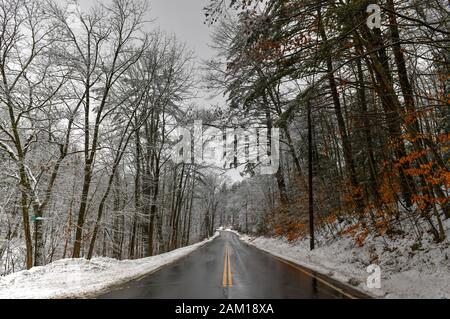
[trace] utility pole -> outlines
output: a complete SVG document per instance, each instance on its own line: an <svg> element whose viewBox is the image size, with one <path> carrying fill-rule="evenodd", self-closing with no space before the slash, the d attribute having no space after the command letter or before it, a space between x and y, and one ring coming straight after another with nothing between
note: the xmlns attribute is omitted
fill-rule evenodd
<svg viewBox="0 0 450 319"><path fill-rule="evenodd" d="M246 208L245 219L245 233L248 234L248 205L249 197L247 192Z"/></svg>
<svg viewBox="0 0 450 319"><path fill-rule="evenodd" d="M312 148L313 150L312 141L312 123L311 108L311 104L308 99L307 106L307 114L308 136L308 180L309 202L309 219L310 241L310 250L314 250L314 227L313 194L313 159Z"/></svg>

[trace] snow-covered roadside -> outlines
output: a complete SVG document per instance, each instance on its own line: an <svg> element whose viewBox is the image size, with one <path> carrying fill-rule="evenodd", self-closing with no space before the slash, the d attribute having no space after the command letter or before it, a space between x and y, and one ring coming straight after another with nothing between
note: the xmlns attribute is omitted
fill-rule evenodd
<svg viewBox="0 0 450 319"><path fill-rule="evenodd" d="M250 237L246 235L241 236L242 240L272 254L296 263L350 285L374 297L383 298L450 298L450 240L450 220L445 220L447 240L436 245L430 237L423 238L419 245L409 235L391 241L378 237L367 238L366 243L363 247L356 247L353 238L346 237L335 240L320 239L319 245L313 252L309 252L309 239L305 238L294 243L289 243L283 238ZM366 271L368 264L376 264L380 266L381 272L381 289L367 288L366 282L369 275Z"/></svg>
<svg viewBox="0 0 450 319"><path fill-rule="evenodd" d="M214 236L204 241L159 255L135 260L119 260L101 257L90 260L82 259L65 259L56 261L48 265L18 272L4 277L0 277L0 299L17 298L81 298L92 297L100 292L105 291L109 288L148 274L158 269L183 257L216 238L220 234L216 232Z"/></svg>

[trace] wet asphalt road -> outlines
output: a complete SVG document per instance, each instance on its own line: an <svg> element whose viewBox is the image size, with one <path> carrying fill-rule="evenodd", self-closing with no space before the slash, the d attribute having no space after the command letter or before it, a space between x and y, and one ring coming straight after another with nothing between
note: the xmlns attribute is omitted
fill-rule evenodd
<svg viewBox="0 0 450 319"><path fill-rule="evenodd" d="M244 298L259 299L280 298L287 299L348 298L316 277L305 274L299 269L240 241L236 234L223 231L216 239L183 258L147 276L137 280L131 281L123 286L98 297L102 299L109 298L115 298L128 299L132 298L205 299L239 299Z"/></svg>

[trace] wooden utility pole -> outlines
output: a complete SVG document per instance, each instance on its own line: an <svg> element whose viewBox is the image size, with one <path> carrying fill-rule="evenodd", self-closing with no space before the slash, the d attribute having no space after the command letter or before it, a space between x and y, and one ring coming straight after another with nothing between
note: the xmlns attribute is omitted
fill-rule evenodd
<svg viewBox="0 0 450 319"><path fill-rule="evenodd" d="M309 100L307 103L307 114L308 136L308 179L309 201L309 219L310 241L310 250L314 250L314 227L313 194L313 159L312 148L313 150L312 141L312 126L311 109L311 105Z"/></svg>

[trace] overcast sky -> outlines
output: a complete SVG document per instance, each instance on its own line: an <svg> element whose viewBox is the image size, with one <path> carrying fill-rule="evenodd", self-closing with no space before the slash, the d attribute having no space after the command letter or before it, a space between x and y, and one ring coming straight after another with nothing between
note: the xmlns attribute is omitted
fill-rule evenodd
<svg viewBox="0 0 450 319"><path fill-rule="evenodd" d="M212 58L213 52L208 46L210 36L211 28L204 24L204 19L203 8L210 0L148 0L150 4L150 15L157 19L153 24L160 26L161 30L176 34L180 41L184 41L190 48L196 52L196 55L203 59Z"/></svg>
<svg viewBox="0 0 450 319"><path fill-rule="evenodd" d="M204 14L203 9L210 0L148 0L150 5L150 17L156 19L153 23L153 27L158 27L162 30L170 34L175 34L180 41L185 43L189 49L193 51L199 61L211 59L214 55L214 51L209 47L212 28L204 23ZM197 103L204 107L213 104L218 104L223 105L226 99L219 97L210 100L211 92L200 91Z"/></svg>
<svg viewBox="0 0 450 319"><path fill-rule="evenodd" d="M149 19L155 20L149 26L149 30L159 28L164 32L171 34L175 34L178 40L186 44L188 50L192 50L198 59L198 63L202 60L206 60L210 59L214 56L214 52L208 45L210 42L210 36L212 29L208 25L204 24L204 16L203 9L210 0L147 0L150 8ZM199 98L194 101L204 107L213 104L219 104L224 105L225 99L221 97L217 97L212 100L208 98L212 92L199 91ZM92 4L93 0L78 0L82 9L88 9ZM109 0L98 0L104 3Z"/></svg>
<svg viewBox="0 0 450 319"><path fill-rule="evenodd" d="M210 0L147 0L150 8L150 18L156 20L149 27L150 29L160 27L162 31L177 35L178 39L186 43L188 47L195 51L198 56L203 59L210 58L214 53L208 46L211 28L204 24L204 18L203 9ZM78 0L82 9L88 9L94 1L90 0ZM97 0L100 2L107 2L110 0Z"/></svg>

